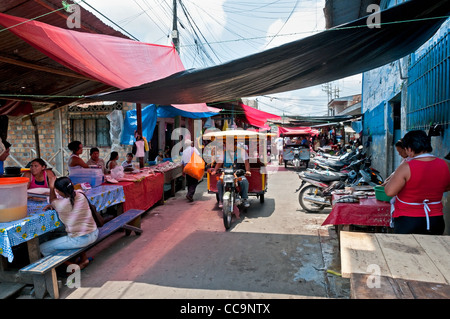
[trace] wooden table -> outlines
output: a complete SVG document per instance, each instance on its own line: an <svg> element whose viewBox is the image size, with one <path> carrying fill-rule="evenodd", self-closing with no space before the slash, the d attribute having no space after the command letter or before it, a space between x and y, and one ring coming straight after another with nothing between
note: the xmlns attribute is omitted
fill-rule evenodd
<svg viewBox="0 0 450 319"><path fill-rule="evenodd" d="M163 195L164 175L161 173L157 173L155 174L151 174L139 180L135 181L122 181L114 185L121 185L123 188L125 199L123 206L123 212L127 211L131 209L138 209L146 211L159 202L163 199Z"/></svg>
<svg viewBox="0 0 450 319"><path fill-rule="evenodd" d="M175 196L176 188L176 179L183 176L183 166L180 165L168 170L164 172L164 184L170 184L171 188L171 196ZM184 190L185 184L185 180L184 178L182 183L183 183L182 187Z"/></svg>
<svg viewBox="0 0 450 319"><path fill-rule="evenodd" d="M373 298L401 298L413 299L450 298L450 236L416 235L347 232L343 230L340 241L341 261L341 273L344 278L350 278L351 290L351 297L356 299Z"/></svg>
<svg viewBox="0 0 450 319"><path fill-rule="evenodd" d="M372 226L376 232L390 232L390 222L391 218L390 213L390 204L391 203L377 200L374 195L366 198L361 198L359 203L335 203L336 200L344 195L332 195L332 203L333 203L331 212L322 224L322 226L327 225L334 225L338 236L338 240L340 240L340 231L349 231L353 225L360 226Z"/></svg>

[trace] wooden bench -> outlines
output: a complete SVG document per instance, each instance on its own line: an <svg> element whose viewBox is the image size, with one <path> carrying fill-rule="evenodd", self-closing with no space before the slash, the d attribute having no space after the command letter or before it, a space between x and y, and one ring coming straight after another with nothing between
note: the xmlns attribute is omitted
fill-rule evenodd
<svg viewBox="0 0 450 319"><path fill-rule="evenodd" d="M66 261L76 256L100 242L115 232L120 229L125 229L128 236L133 230L137 236L143 232L140 226L140 220L141 216L145 211L143 210L131 209L109 221L99 228L99 234L97 240L92 244L82 248L61 250L51 255L42 258L19 270L21 274L32 274L35 290L35 298L42 299L48 291L51 298L58 299L59 297L59 291L56 273L55 269Z"/></svg>

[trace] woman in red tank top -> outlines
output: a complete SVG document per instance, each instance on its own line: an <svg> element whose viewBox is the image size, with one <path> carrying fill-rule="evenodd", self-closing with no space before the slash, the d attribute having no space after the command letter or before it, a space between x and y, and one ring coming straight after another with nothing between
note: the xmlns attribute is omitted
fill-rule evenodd
<svg viewBox="0 0 450 319"><path fill-rule="evenodd" d="M430 139L424 131L409 131L402 140L406 150L411 160L400 165L388 183L385 187L385 191L388 196L395 196L394 210L393 215L395 233L404 233L435 234L442 235L445 227L443 216L443 208L442 201L443 193L450 190L450 167L449 163L430 154L432 150Z"/></svg>

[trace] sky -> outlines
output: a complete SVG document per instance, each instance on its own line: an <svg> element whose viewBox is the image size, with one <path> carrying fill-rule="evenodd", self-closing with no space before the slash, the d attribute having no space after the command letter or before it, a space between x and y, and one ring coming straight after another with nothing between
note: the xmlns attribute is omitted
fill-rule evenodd
<svg viewBox="0 0 450 319"><path fill-rule="evenodd" d="M318 33L325 30L325 21L323 10L326 0L177 0L177 13L180 44L179 51L180 57L186 69L210 67L262 51ZM142 42L165 45L171 45L171 33L173 22L173 0L86 0L81 5L96 15L108 25ZM327 114L327 105L329 98L324 84L303 89L264 96L252 97L242 97L258 101L259 109L278 115L322 116ZM361 74L329 83L332 90L332 98L348 96L361 93Z"/></svg>

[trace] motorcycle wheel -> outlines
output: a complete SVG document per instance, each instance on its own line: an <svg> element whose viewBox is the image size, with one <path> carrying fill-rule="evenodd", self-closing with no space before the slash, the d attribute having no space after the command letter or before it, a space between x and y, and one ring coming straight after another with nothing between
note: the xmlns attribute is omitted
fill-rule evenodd
<svg viewBox="0 0 450 319"><path fill-rule="evenodd" d="M224 199L223 204L223 220L225 228L226 229L228 230L231 226L232 214L233 211L232 202L230 199Z"/></svg>
<svg viewBox="0 0 450 319"><path fill-rule="evenodd" d="M313 213L322 211L325 207L325 205L322 205L309 202L305 200L304 199L305 196L313 196L316 192L316 190L319 197L322 193L321 190L317 188L318 187L312 185L308 185L301 190L299 194L299 202L301 206L305 211Z"/></svg>

